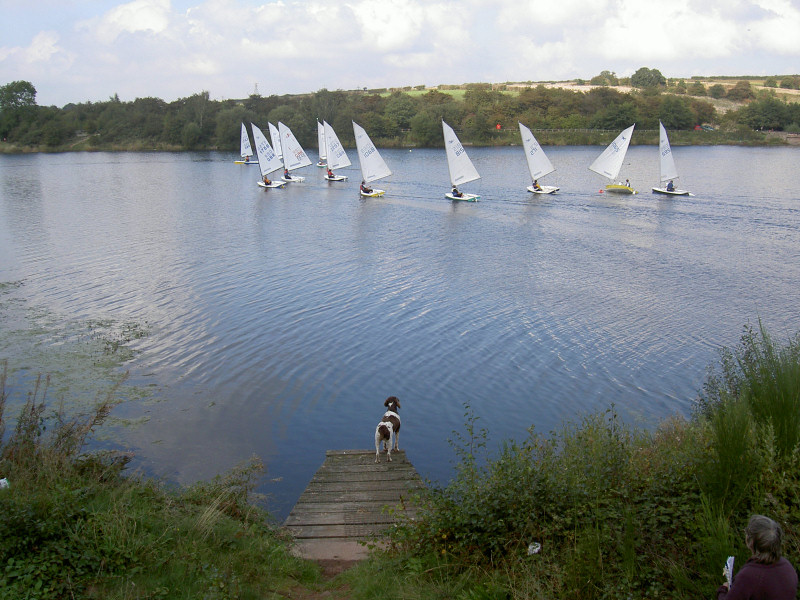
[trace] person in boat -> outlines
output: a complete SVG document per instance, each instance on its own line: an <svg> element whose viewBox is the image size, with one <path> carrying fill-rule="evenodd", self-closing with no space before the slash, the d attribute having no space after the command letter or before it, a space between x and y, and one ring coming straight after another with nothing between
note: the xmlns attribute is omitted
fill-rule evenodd
<svg viewBox="0 0 800 600"><path fill-rule="evenodd" d="M360 187L361 191L366 194L369 194L373 192L373 189L367 186L364 180L362 180Z"/></svg>
<svg viewBox="0 0 800 600"><path fill-rule="evenodd" d="M328 166L327 171L327 176L329 179L333 179L335 177L334 174L330 168Z"/></svg>
<svg viewBox="0 0 800 600"><path fill-rule="evenodd" d="M287 168L284 169L284 173L283 175L284 179L292 179L292 178Z"/></svg>
<svg viewBox="0 0 800 600"><path fill-rule="evenodd" d="M731 586L726 582L718 588L716 596L718 600L727 600L757 598L769 598L777 600L795 600L799 583L797 572L788 560L782 556L783 530L778 523L763 515L752 515L745 529L745 542L752 555L736 574Z"/></svg>
<svg viewBox="0 0 800 600"><path fill-rule="evenodd" d="M271 185L272 182L271 181L266 174L263 177L263 181L265 185Z"/></svg>
<svg viewBox="0 0 800 600"><path fill-rule="evenodd" d="M463 196L463 194L459 191L455 185L454 185L451 192L453 197L455 197L459 198Z"/></svg>
<svg viewBox="0 0 800 600"><path fill-rule="evenodd" d="M625 184L625 186L630 187L630 183L629 179L626 179Z"/></svg>
<svg viewBox="0 0 800 600"><path fill-rule="evenodd" d="M540 185L538 184L538 180L534 180L533 184L533 188L538 191L541 191L542 189Z"/></svg>
<svg viewBox="0 0 800 600"><path fill-rule="evenodd" d="M667 191L672 192L674 191L674 184L672 180L670 180L667 185L666 188Z"/></svg>

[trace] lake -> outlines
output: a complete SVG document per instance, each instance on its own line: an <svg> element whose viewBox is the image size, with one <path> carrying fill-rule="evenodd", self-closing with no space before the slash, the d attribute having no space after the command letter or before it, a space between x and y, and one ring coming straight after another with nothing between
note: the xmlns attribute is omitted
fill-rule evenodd
<svg viewBox="0 0 800 600"><path fill-rule="evenodd" d="M463 430L467 404L489 432L491 449L507 438L522 439L531 425L543 435L586 413L614 407L629 422L650 426L673 414L690 415L709 366L717 362L720 346L736 346L745 324L761 321L779 342L800 331L800 203L796 175L800 160L798 148L674 147L680 187L694 191L694 197L664 197L649 193L658 180L657 148L634 145L621 172L641 194L623 197L598 193L607 182L587 169L602 147L545 147L557 171L540 182L562 188L555 196L534 196L524 190L530 184L521 147L466 149L483 178L461 189L482 195L480 203L453 203L443 198L449 183L443 149L381 150L394 175L374 185L388 190L384 198L360 199L356 152L345 183L328 183L314 165L300 170L307 180L278 191L258 188L258 167L235 165L233 153L82 153L0 156L0 281L4 318L0 330L0 356L15 370L8 387L17 395L35 370L49 369L66 378L69 369L52 366L50 351L59 347L58 326L101 320L143 324L148 334L131 342L130 384L149 391L140 398L127 396L114 412L113 441L136 452L134 467L182 484L209 478L256 454L264 460L268 473L259 491L270 495L269 509L284 518L329 449L370 448L386 396L401 398L401 446L424 477L446 482L455 456L447 440ZM28 324L33 315L47 315L43 338Z"/></svg>

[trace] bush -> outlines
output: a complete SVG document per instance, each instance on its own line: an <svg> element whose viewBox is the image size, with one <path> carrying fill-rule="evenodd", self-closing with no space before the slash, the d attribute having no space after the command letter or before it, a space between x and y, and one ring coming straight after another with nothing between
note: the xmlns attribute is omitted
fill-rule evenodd
<svg viewBox="0 0 800 600"><path fill-rule="evenodd" d="M413 561L458 581L476 568L504 576L503 589L512 597L609 598L709 598L719 583L719 573L726 556L734 553L740 565L749 556L739 534L752 512L771 514L786 530L785 554L795 565L800 557L797 524L800 520L800 455L798 448L800 341L797 337L779 349L762 328L746 328L739 348L722 350L720 367L710 370L692 419L676 417L664 421L653 431L623 424L613 409L589 415L546 438L532 433L521 443L505 442L493 458L486 449L487 432L476 428L478 417L466 406L464 435L456 433L451 443L459 460L454 478L445 487L434 487L420 494L417 516L391 532L394 549ZM541 543L541 553L529 556L526 550L531 542Z"/></svg>

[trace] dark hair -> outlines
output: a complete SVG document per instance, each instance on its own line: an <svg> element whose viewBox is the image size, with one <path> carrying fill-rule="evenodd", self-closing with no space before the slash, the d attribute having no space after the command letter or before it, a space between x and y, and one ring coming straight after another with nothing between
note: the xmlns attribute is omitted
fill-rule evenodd
<svg viewBox="0 0 800 600"><path fill-rule="evenodd" d="M782 529L778 523L768 517L761 515L753 515L750 519L745 531L746 538L752 551L754 559L758 562L768 564L772 564L778 561L781 557L781 552L783 533Z"/></svg>

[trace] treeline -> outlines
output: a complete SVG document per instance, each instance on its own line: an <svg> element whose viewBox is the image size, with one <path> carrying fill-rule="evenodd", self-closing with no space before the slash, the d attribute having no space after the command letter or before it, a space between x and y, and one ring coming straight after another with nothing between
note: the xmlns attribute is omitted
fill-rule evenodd
<svg viewBox="0 0 800 600"><path fill-rule="evenodd" d="M212 100L206 91L172 102L150 97L124 102L116 95L105 101L45 107L35 104L36 90L30 82L18 81L0 86L0 135L6 151L51 150L238 149L240 122L253 123L265 128L268 121L288 124L304 147L316 148L316 120L329 121L345 145L354 145L351 119L363 126L379 146L435 146L442 145L441 118L453 125L465 143L480 145L518 143L517 120L536 130L556 130L564 133L559 139L546 138L546 143L599 143L588 138L571 136L567 132L590 130L619 130L636 122L638 131L656 130L659 119L670 131L693 130L697 125L710 124L728 131L751 132L755 130L800 131L800 104L783 101L771 90L754 91L748 80L722 90L726 98L740 103L740 108L720 115L708 97L720 96L717 87L664 79L656 69L640 75L641 87L627 93L616 89L613 73L603 72L606 85L586 90L536 86L515 91L494 88L489 84L468 84L458 90L398 91L331 91L324 89L308 95L252 96L243 100Z"/></svg>

